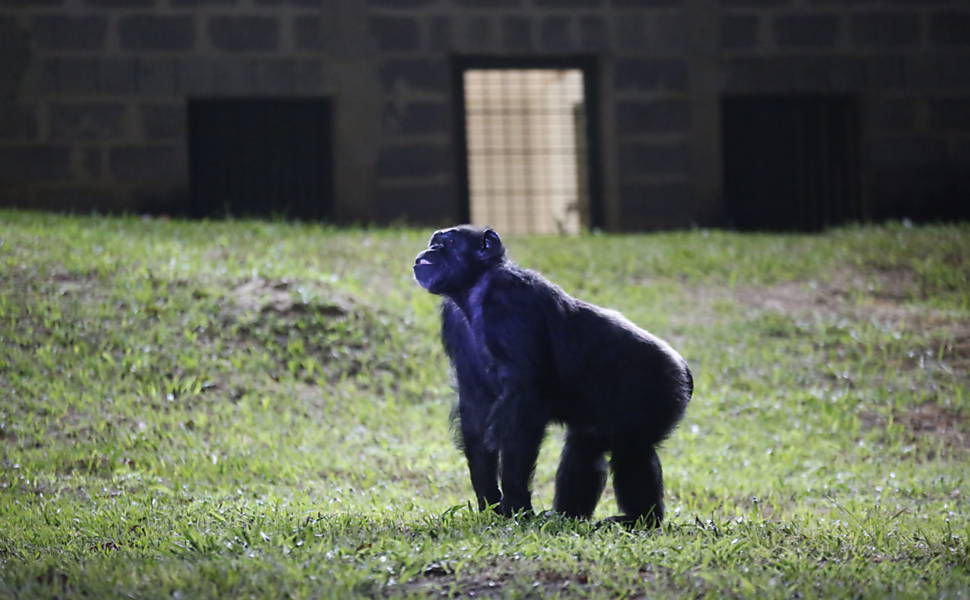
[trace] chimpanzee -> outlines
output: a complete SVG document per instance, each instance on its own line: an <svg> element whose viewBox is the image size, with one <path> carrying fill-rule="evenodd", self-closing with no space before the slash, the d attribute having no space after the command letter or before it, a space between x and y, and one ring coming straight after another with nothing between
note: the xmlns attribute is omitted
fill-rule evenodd
<svg viewBox="0 0 970 600"><path fill-rule="evenodd" d="M501 514L531 513L530 481L548 422L564 423L568 429L556 479L554 511L575 518L588 518L593 512L606 482L605 453L609 453L616 499L623 514L610 520L651 526L660 524L664 514L662 472L656 448L682 418L693 390L692 376L684 359L667 344L617 313L576 299L537 273L517 266L507 259L500 237L493 229L465 225L437 231L431 237L428 248L417 255L413 269L416 281L431 293L442 296L442 340L457 377L459 399L456 413L462 444L480 510L494 505Z"/></svg>

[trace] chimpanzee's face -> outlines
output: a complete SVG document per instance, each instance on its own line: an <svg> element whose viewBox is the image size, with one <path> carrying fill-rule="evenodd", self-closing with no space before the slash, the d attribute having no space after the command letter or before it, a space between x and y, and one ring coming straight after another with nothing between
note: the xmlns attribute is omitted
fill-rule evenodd
<svg viewBox="0 0 970 600"><path fill-rule="evenodd" d="M432 235L427 249L417 255L413 269L415 278L419 284L430 292L436 294L448 294L457 293L469 288L493 260L501 258L504 253L499 236L490 229L480 229L468 226L460 226L437 231Z"/></svg>

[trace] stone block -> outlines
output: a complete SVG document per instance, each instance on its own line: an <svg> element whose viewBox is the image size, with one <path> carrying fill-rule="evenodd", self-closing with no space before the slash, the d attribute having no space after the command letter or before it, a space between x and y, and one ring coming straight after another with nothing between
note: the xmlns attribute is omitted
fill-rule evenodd
<svg viewBox="0 0 970 600"><path fill-rule="evenodd" d="M439 0L368 0L368 3L373 6L387 8L415 8L435 4Z"/></svg>
<svg viewBox="0 0 970 600"><path fill-rule="evenodd" d="M905 72L906 86L911 89L918 90L928 88L941 91L965 91L970 90L970 70L966 56L959 54L914 54L905 56Z"/></svg>
<svg viewBox="0 0 970 600"><path fill-rule="evenodd" d="M627 181L635 177L656 175L669 176L685 176L689 174L689 150L687 145L683 143L653 143L629 142L621 145L619 161L620 167L620 179Z"/></svg>
<svg viewBox="0 0 970 600"><path fill-rule="evenodd" d="M118 33L121 46L125 50L138 52L173 51L181 51L193 49L195 41L195 24L192 16L134 15L121 18L118 23Z"/></svg>
<svg viewBox="0 0 970 600"><path fill-rule="evenodd" d="M801 13L783 15L774 19L773 24L774 37L777 44L782 47L798 47L829 48L835 46L838 40L840 21L838 15L832 14Z"/></svg>
<svg viewBox="0 0 970 600"><path fill-rule="evenodd" d="M648 36L646 32L646 20L645 15L638 13L627 14L614 16L614 21L615 43L618 49L626 53L642 53L647 50L647 46Z"/></svg>
<svg viewBox="0 0 970 600"><path fill-rule="evenodd" d="M9 182L40 181L63 181L71 178L70 160L71 152L68 147L60 146L0 146L0 179Z"/></svg>
<svg viewBox="0 0 970 600"><path fill-rule="evenodd" d="M449 148L443 145L426 143L414 143L401 145L385 146L380 153L377 166L377 175L382 178L400 178L423 177L438 175L450 172L452 168L453 158Z"/></svg>
<svg viewBox="0 0 970 600"><path fill-rule="evenodd" d="M172 7L179 8L194 8L211 6L220 7L228 7L237 5L237 0L169 0Z"/></svg>
<svg viewBox="0 0 970 600"><path fill-rule="evenodd" d="M552 16L543 18L539 24L539 46L541 50L549 52L568 52L574 48L573 38L571 28L571 18L563 16Z"/></svg>
<svg viewBox="0 0 970 600"><path fill-rule="evenodd" d="M865 77L862 82L871 89L898 89L904 87L906 83L905 64L903 57L899 55L885 54L865 58Z"/></svg>
<svg viewBox="0 0 970 600"><path fill-rule="evenodd" d="M175 59L148 58L137 60L135 67L135 74L137 85L137 93L144 95L156 95L160 96L173 95L177 93L177 63Z"/></svg>
<svg viewBox="0 0 970 600"><path fill-rule="evenodd" d="M63 4L63 0L0 0L0 7L9 8L43 7L51 7L60 6Z"/></svg>
<svg viewBox="0 0 970 600"><path fill-rule="evenodd" d="M0 140L27 141L36 139L38 134L37 107L20 104L10 103L2 103L0 107Z"/></svg>
<svg viewBox="0 0 970 600"><path fill-rule="evenodd" d="M254 60L252 65L253 91L258 94L279 95L290 95L294 93L297 87L296 60L287 58L264 58Z"/></svg>
<svg viewBox="0 0 970 600"><path fill-rule="evenodd" d="M742 15L729 14L721 18L721 47L725 49L751 49L756 47L759 42L758 36L759 16L746 14Z"/></svg>
<svg viewBox="0 0 970 600"><path fill-rule="evenodd" d="M932 99L929 104L930 127L942 133L947 133L956 131L963 132L970 131L970 97L965 97L944 98Z"/></svg>
<svg viewBox="0 0 970 600"><path fill-rule="evenodd" d="M970 12L952 12L948 11L932 15L930 23L930 40L936 45L942 47L953 47L970 46Z"/></svg>
<svg viewBox="0 0 970 600"><path fill-rule="evenodd" d="M596 15L587 15L578 18L578 35L579 39L578 44L580 50L589 51L600 51L609 49L610 45L610 37L607 27L606 22L603 17Z"/></svg>
<svg viewBox="0 0 970 600"><path fill-rule="evenodd" d="M384 112L383 124L385 133L395 135L424 135L445 133L451 131L451 112L448 104L443 102L410 102L401 109L392 104L387 105Z"/></svg>
<svg viewBox="0 0 970 600"><path fill-rule="evenodd" d="M685 100L657 100L649 102L620 102L617 106L617 130L624 133L659 133L686 132L690 126L690 104Z"/></svg>
<svg viewBox="0 0 970 600"><path fill-rule="evenodd" d="M140 109L141 125L145 140L149 142L176 140L184 140L187 132L187 108L184 103L168 103L164 104L152 103L150 104L141 104Z"/></svg>
<svg viewBox="0 0 970 600"><path fill-rule="evenodd" d="M825 83L826 90L838 92L855 92L865 85L867 73L867 59L853 55L834 55L824 59L825 68L828 72Z"/></svg>
<svg viewBox="0 0 970 600"><path fill-rule="evenodd" d="M99 78L100 74L100 60L92 58L63 58L56 60L57 93L61 96L94 95L100 92Z"/></svg>
<svg viewBox="0 0 970 600"><path fill-rule="evenodd" d="M40 78L28 79L28 83L24 84L24 75L29 72L39 73L35 61L31 61L31 53L29 45L29 33L26 27L22 27L14 16L0 16L0 99L15 97L24 89L35 89L41 82ZM30 68L33 62L34 68Z"/></svg>
<svg viewBox="0 0 970 600"><path fill-rule="evenodd" d="M137 69L137 59L125 58L102 58L97 61L98 81L98 91L104 95L125 95L134 93L138 90Z"/></svg>
<svg viewBox="0 0 970 600"><path fill-rule="evenodd" d="M111 148L109 154L109 168L111 176L118 181L130 183L165 182L180 175L178 155L175 147L171 146L151 145L152 146L128 146Z"/></svg>
<svg viewBox="0 0 970 600"><path fill-rule="evenodd" d="M211 64L211 83L214 94L251 94L254 80L252 60L234 57L225 57L227 58L213 60Z"/></svg>
<svg viewBox="0 0 970 600"><path fill-rule="evenodd" d="M73 50L84 51L99 50L104 47L107 31L107 18L99 15L78 16L54 15L46 15L33 18L31 22L31 39L35 45L41 48L51 50Z"/></svg>
<svg viewBox="0 0 970 600"><path fill-rule="evenodd" d="M452 40L460 49L467 52L476 51L488 51L494 46L496 40L495 25L495 20L490 14L473 14L461 19L461 36Z"/></svg>
<svg viewBox="0 0 970 600"><path fill-rule="evenodd" d="M533 49L532 26L532 19L526 16L519 16L506 16L502 18L500 24L502 35L502 49L509 51L528 51Z"/></svg>
<svg viewBox="0 0 970 600"><path fill-rule="evenodd" d="M509 7L520 6L523 4L523 0L450 0L454 5L468 7L489 9L487 8Z"/></svg>
<svg viewBox="0 0 970 600"><path fill-rule="evenodd" d="M317 8L326 6L330 0L254 0L258 6L278 6L285 5L308 8L317 7Z"/></svg>
<svg viewBox="0 0 970 600"><path fill-rule="evenodd" d="M651 45L652 50L670 54L671 53L679 54L688 48L690 37L688 22L685 16L681 14L660 14L651 18L652 24L652 32L651 37L653 41Z"/></svg>
<svg viewBox="0 0 970 600"><path fill-rule="evenodd" d="M378 188L375 198L375 218L382 223L400 222L440 227L454 224L458 218L458 199L451 185L447 183L382 185Z"/></svg>
<svg viewBox="0 0 970 600"><path fill-rule="evenodd" d="M195 96L212 94L214 90L212 78L212 64L216 59L193 55L182 58L177 58L173 62L176 73L177 94Z"/></svg>
<svg viewBox="0 0 970 600"><path fill-rule="evenodd" d="M0 98L14 98L21 94L28 96L49 96L56 95L58 90L58 74L60 59L48 59L36 58L28 64L22 64L16 71L4 60L4 56L0 50ZM6 71L2 70L6 67Z"/></svg>
<svg viewBox="0 0 970 600"><path fill-rule="evenodd" d="M933 0L806 0L811 5L843 7L865 7L874 5L891 3L896 4L902 4L908 2L912 3L915 2L935 1Z"/></svg>
<svg viewBox="0 0 970 600"><path fill-rule="evenodd" d="M207 29L209 38L213 46L218 49L231 52L270 52L279 49L279 19L275 17L251 16L213 16L208 20Z"/></svg>
<svg viewBox="0 0 970 600"><path fill-rule="evenodd" d="M867 104L868 110L862 114L868 113L872 127L878 131L911 131L915 128L916 120L916 102L910 99L886 98L881 98Z"/></svg>
<svg viewBox="0 0 970 600"><path fill-rule="evenodd" d="M899 48L918 44L920 32L919 13L911 12L867 12L851 14L849 25L850 37L854 45L861 47Z"/></svg>
<svg viewBox="0 0 970 600"><path fill-rule="evenodd" d="M295 70L296 92L303 94L317 94L332 93L333 90L331 82L327 75L326 64L322 59L302 59L296 61Z"/></svg>
<svg viewBox="0 0 970 600"><path fill-rule="evenodd" d="M857 90L866 85L867 66L866 59L842 56L792 55L794 56L748 57L725 61L723 88L729 92L813 92Z"/></svg>
<svg viewBox="0 0 970 600"><path fill-rule="evenodd" d="M452 50L453 46L452 34L453 30L452 21L449 16L433 16L430 22L430 47L432 51L439 52Z"/></svg>
<svg viewBox="0 0 970 600"><path fill-rule="evenodd" d="M611 0L612 5L621 8L653 8L679 6L684 4L684 0Z"/></svg>
<svg viewBox="0 0 970 600"><path fill-rule="evenodd" d="M119 139L125 135L125 106L120 104L92 104L88 103L76 104L55 104L50 107L50 138L55 141L105 141Z"/></svg>
<svg viewBox="0 0 970 600"><path fill-rule="evenodd" d="M550 8L593 8L602 6L604 0L533 0L534 4L539 7Z"/></svg>
<svg viewBox="0 0 970 600"><path fill-rule="evenodd" d="M720 0L721 6L726 8L745 7L777 7L789 5L792 0Z"/></svg>
<svg viewBox="0 0 970 600"><path fill-rule="evenodd" d="M126 204L126 210L134 210L142 214L154 215L158 214L165 215L193 215L191 195L186 177L164 185L156 184L134 186L132 197Z"/></svg>
<svg viewBox="0 0 970 600"><path fill-rule="evenodd" d="M444 61L435 59L423 58L410 58L408 59L389 59L384 61L380 69L380 79L385 90L393 90L400 86L427 91L447 92L449 84L448 70Z"/></svg>
<svg viewBox="0 0 970 600"><path fill-rule="evenodd" d="M82 150L82 179L90 181L95 181L103 178L103 149L99 147L84 147Z"/></svg>
<svg viewBox="0 0 970 600"><path fill-rule="evenodd" d="M408 16L377 16L370 19L370 30L376 39L378 48L383 51L389 52L400 51L413 51L419 49L421 42L419 25L416 18Z"/></svg>
<svg viewBox="0 0 970 600"><path fill-rule="evenodd" d="M87 184L70 183L50 186L45 186L32 189L32 193L29 201L22 205L32 209L53 210L77 214L84 214L94 212L125 212L130 210L126 194L115 186L103 186Z"/></svg>
<svg viewBox="0 0 970 600"><path fill-rule="evenodd" d="M84 0L85 5L104 8L146 8L156 6L156 0Z"/></svg>
<svg viewBox="0 0 970 600"><path fill-rule="evenodd" d="M315 16L297 16L294 22L295 43L298 50L315 51L322 51L326 49L331 39L334 23L332 19L314 15Z"/></svg>
<svg viewBox="0 0 970 600"><path fill-rule="evenodd" d="M616 89L626 91L646 90L650 91L663 89L683 91L688 89L688 73L686 61L678 59L639 58L624 58L616 60L614 75Z"/></svg>
<svg viewBox="0 0 970 600"><path fill-rule="evenodd" d="M688 183L673 182L671 183L627 183L620 186L620 210L619 229L629 231L643 231L686 227L692 224L690 209L692 202L692 189Z"/></svg>

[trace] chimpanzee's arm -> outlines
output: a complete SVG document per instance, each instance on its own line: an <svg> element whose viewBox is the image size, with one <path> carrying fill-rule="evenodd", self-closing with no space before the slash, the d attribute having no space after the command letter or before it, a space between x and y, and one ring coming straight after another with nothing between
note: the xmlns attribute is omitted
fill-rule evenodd
<svg viewBox="0 0 970 600"><path fill-rule="evenodd" d="M486 376L485 365L481 363L483 354L476 345L468 323L458 307L451 300L445 300L442 306L442 335L444 346L455 371L459 391L458 422L462 445L468 464L470 475L480 511L491 505L498 504L501 498L497 481L498 450L494 447L488 448L485 440L487 416L496 402L494 387Z"/></svg>
<svg viewBox="0 0 970 600"><path fill-rule="evenodd" d="M540 385L543 375L551 368L545 342L544 320L528 290L511 290L499 288L490 293L483 306L483 323L486 346L494 362L496 379L498 386L498 401L489 416L489 435L499 449L501 460L502 499L500 511L505 514L531 510L530 482L549 415L546 399L542 397Z"/></svg>

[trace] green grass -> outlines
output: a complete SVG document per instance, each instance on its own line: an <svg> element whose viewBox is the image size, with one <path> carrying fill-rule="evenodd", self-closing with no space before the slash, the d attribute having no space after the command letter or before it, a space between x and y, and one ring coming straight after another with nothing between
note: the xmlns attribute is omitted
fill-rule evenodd
<svg viewBox="0 0 970 600"><path fill-rule="evenodd" d="M409 266L429 231L331 228L264 222L193 222L59 216L0 211L0 597L120 597L135 598L396 596L413 595L653 597L970 597L970 226L847 227L821 235L746 235L716 231L507 239L517 262L542 271L572 294L616 309L674 344L694 368L696 392L684 423L662 449L670 517L660 531L639 532L551 518L516 521L470 511L470 483L446 421L453 395L438 337L436 300L412 283ZM536 474L535 506L548 510L561 431L548 435ZM617 510L608 491L596 517Z"/></svg>

